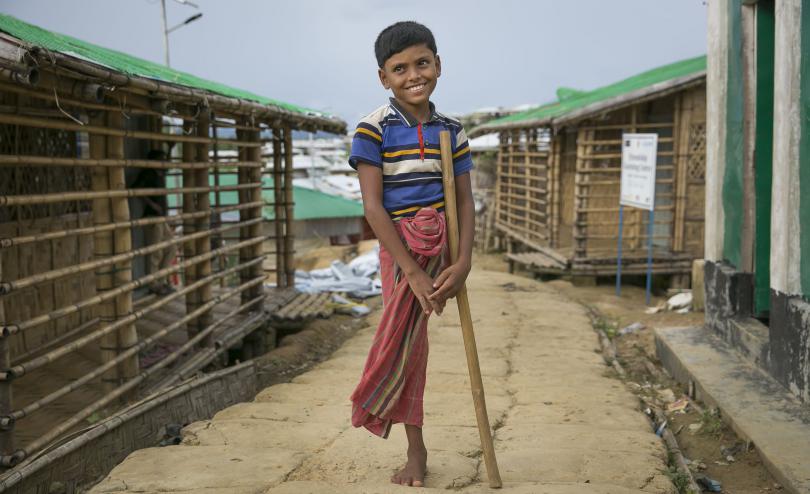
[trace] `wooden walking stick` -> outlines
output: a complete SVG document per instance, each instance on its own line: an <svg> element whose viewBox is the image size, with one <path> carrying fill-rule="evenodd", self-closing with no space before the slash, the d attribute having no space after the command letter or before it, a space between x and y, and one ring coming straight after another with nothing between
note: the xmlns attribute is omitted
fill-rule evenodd
<svg viewBox="0 0 810 494"><path fill-rule="evenodd" d="M490 487L495 488L501 488L502 484L495 455L494 446L486 406L482 379L480 369L469 302L465 284L456 296L469 372L473 399L483 454L487 471ZM457 210L451 140L449 131L440 131L440 144L446 220L447 224L447 233L451 263L455 263L458 259L459 239L458 214Z"/></svg>

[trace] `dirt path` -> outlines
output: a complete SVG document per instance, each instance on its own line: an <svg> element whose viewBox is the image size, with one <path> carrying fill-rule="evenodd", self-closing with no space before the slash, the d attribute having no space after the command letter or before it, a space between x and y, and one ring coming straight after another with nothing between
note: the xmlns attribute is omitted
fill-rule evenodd
<svg viewBox="0 0 810 494"><path fill-rule="evenodd" d="M490 418L495 430L496 449L506 492L563 494L584 493L624 494L633 492L670 493L675 491L666 474L666 452L639 410L635 398L622 383L609 376L586 310L549 286L508 274L477 269L470 275L469 286ZM246 493L369 493L406 492L408 488L388 484L389 475L404 462L405 440L401 427L396 427L387 442L350 426L348 397L360 373L379 312L372 314L371 325L346 342L331 358L290 382L266 388L251 403L243 403L219 412L212 420L192 424L185 428L183 445L135 451L91 493L155 492ZM425 407L425 438L429 450L427 492L447 488L477 493L487 491L457 314L450 306L444 316L431 320L429 365Z"/></svg>

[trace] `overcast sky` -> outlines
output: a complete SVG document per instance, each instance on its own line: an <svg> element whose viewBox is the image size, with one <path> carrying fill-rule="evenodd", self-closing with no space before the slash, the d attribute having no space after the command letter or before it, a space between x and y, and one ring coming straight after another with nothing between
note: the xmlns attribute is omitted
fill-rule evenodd
<svg viewBox="0 0 810 494"><path fill-rule="evenodd" d="M378 82L372 44L380 30L397 20L416 20L433 29L444 70L432 99L443 112L461 114L483 107L543 103L553 99L557 86L591 89L663 64L703 54L706 50L706 0L277 0L195 0L204 18L170 34L172 67L260 94L337 114L351 124L387 100L387 94ZM161 63L163 54L160 0L0 0L0 11L49 29ZM196 13L196 9L167 0L170 27Z"/></svg>

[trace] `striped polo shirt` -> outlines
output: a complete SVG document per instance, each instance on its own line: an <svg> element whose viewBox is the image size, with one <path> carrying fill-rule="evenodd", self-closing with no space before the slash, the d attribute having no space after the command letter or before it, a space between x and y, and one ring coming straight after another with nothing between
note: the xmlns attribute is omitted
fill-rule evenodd
<svg viewBox="0 0 810 494"><path fill-rule="evenodd" d="M382 168L383 175L383 206L393 219L415 215L420 208L428 206L441 210L444 206L439 139L439 131L450 130L452 146L454 171L455 176L470 172L473 165L467 137L461 123L436 111L434 104L430 102L430 119L424 123L419 122L391 98L390 103L379 108L361 120L354 133L349 160L350 165L356 170L359 163L364 163Z"/></svg>

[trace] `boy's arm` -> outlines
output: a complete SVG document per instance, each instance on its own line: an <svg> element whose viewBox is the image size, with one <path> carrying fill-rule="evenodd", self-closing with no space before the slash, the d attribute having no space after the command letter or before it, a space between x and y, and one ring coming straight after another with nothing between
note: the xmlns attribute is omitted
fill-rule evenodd
<svg viewBox="0 0 810 494"><path fill-rule="evenodd" d="M438 301L443 304L446 299L455 297L463 286L466 279L471 269L471 263L475 224L474 202L472 192L470 173L455 176L455 184L459 226L459 253L457 262L444 270L436 279L433 287L437 289L429 298L434 301Z"/></svg>
<svg viewBox="0 0 810 494"><path fill-rule="evenodd" d="M433 290L433 280L415 261L407 251L398 234L387 211L382 206L382 171L379 167L361 162L357 167L359 176L365 216L375 234L382 244L391 254L408 281L410 287L426 314L434 310L440 314L444 304L429 298Z"/></svg>

